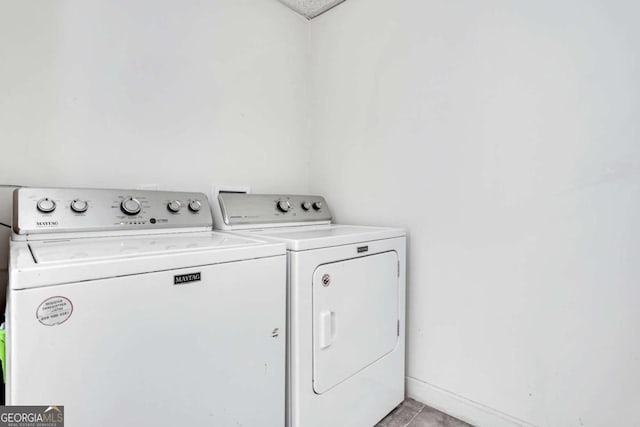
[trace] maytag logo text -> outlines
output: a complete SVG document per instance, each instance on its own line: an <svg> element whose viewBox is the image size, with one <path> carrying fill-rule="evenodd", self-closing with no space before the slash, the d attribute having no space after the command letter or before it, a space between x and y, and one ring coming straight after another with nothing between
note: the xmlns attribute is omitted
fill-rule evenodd
<svg viewBox="0 0 640 427"><path fill-rule="evenodd" d="M36 224L37 226L46 227L58 226L58 221L37 221Z"/></svg>
<svg viewBox="0 0 640 427"><path fill-rule="evenodd" d="M199 272L195 272L197 273L192 273L180 275L175 275L174 278L174 285L180 285L201 280L201 273Z"/></svg>

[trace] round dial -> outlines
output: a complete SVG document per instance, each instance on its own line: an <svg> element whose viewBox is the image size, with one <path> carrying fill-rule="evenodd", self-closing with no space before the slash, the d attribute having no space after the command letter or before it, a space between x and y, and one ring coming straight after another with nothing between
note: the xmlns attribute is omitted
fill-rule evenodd
<svg viewBox="0 0 640 427"><path fill-rule="evenodd" d="M167 205L167 209L172 212L175 213L179 212L182 207L180 201L176 200L171 200Z"/></svg>
<svg viewBox="0 0 640 427"><path fill-rule="evenodd" d="M291 208L291 206L288 200L279 200L277 203L277 208L282 212L288 212Z"/></svg>
<svg viewBox="0 0 640 427"><path fill-rule="evenodd" d="M141 210L141 205L140 203L137 199L130 197L124 200L123 200L121 204L121 208L122 212L128 215L134 215L138 214Z"/></svg>
<svg viewBox="0 0 640 427"><path fill-rule="evenodd" d="M311 208L311 203L307 201L304 201L301 205L302 209L306 211L310 210Z"/></svg>
<svg viewBox="0 0 640 427"><path fill-rule="evenodd" d="M37 203L37 209L41 212L45 213L49 213L54 211L56 207L56 202L48 198L41 198Z"/></svg>
<svg viewBox="0 0 640 427"><path fill-rule="evenodd" d="M191 211L195 213L196 212L200 211L200 210L202 206L201 202L198 200L193 200L191 201L190 201L188 206Z"/></svg>
<svg viewBox="0 0 640 427"><path fill-rule="evenodd" d="M73 212L80 213L86 212L88 208L88 204L85 200L76 199L72 201L70 206Z"/></svg>
<svg viewBox="0 0 640 427"><path fill-rule="evenodd" d="M321 201L317 201L313 203L313 208L316 210L320 210L322 207L322 203Z"/></svg>

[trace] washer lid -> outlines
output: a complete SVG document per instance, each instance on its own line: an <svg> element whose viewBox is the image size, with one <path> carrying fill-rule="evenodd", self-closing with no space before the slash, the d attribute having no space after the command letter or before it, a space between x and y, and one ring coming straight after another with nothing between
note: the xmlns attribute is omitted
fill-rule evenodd
<svg viewBox="0 0 640 427"><path fill-rule="evenodd" d="M281 259L273 262L284 262L286 251L285 244L273 241L269 242L222 233L210 232L180 233L141 236L90 238L65 240L21 241L12 241L10 249L10 265L11 279L9 284L10 290L17 290L79 282L87 282L98 279L144 274L151 272L188 268L208 265L237 262L250 262L256 259L271 257Z"/></svg>
<svg viewBox="0 0 640 427"><path fill-rule="evenodd" d="M407 235L403 229L391 228L360 226L338 225L331 224L330 225L302 226L249 230L243 234L248 236L284 242L289 250L299 251L313 249L378 240L401 237Z"/></svg>
<svg viewBox="0 0 640 427"><path fill-rule="evenodd" d="M151 236L61 240L56 240L29 242L29 246L35 262L39 264L53 264L125 258L215 250L259 244L259 242L227 234L208 233L168 234Z"/></svg>

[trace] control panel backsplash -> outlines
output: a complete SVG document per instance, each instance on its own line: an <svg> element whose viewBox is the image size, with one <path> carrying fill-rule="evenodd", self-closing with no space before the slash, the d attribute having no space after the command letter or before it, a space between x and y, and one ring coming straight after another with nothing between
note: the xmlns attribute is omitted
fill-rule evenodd
<svg viewBox="0 0 640 427"><path fill-rule="evenodd" d="M177 228L193 228L212 227L212 219L207 197L200 193L138 190L85 189L53 188L19 188L14 193L13 229L16 234L32 234L95 231L137 230Z"/></svg>
<svg viewBox="0 0 640 427"><path fill-rule="evenodd" d="M332 217L325 200L320 196L298 195L249 194L237 193L219 193L218 200L220 211L224 224L229 226L251 224L298 223L330 221Z"/></svg>

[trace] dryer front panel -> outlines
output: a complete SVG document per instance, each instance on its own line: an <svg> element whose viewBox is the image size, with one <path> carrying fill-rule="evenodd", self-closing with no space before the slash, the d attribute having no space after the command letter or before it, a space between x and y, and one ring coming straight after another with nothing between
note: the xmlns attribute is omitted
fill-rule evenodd
<svg viewBox="0 0 640 427"><path fill-rule="evenodd" d="M398 300L399 296L398 277L398 255L394 250L382 253L320 265L313 274L313 386L315 393L322 394L344 381L391 352L398 342Z"/></svg>

